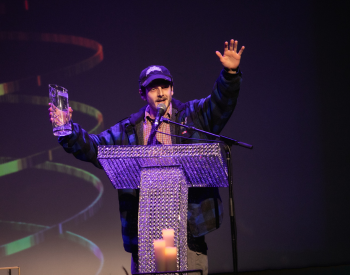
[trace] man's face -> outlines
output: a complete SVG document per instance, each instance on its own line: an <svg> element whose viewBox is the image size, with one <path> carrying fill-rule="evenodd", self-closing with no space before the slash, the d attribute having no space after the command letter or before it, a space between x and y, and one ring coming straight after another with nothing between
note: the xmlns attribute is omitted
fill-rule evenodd
<svg viewBox="0 0 350 275"><path fill-rule="evenodd" d="M172 100L173 90L172 85L171 87L170 82L162 79L157 79L153 81L150 84L145 87L146 93L147 94L142 94L141 90L140 92L142 99L146 100L148 103L151 109L152 114L155 115L157 112L157 105L161 103L165 104L167 108L170 104L171 100Z"/></svg>

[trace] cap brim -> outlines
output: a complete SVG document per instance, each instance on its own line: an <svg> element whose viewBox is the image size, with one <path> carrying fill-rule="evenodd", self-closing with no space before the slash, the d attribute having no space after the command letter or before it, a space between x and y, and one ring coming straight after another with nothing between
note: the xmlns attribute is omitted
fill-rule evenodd
<svg viewBox="0 0 350 275"><path fill-rule="evenodd" d="M142 86L145 87L151 82L156 79L162 79L166 80L170 82L172 82L171 78L167 76L160 74L158 75L154 74L156 75L152 75L142 83Z"/></svg>

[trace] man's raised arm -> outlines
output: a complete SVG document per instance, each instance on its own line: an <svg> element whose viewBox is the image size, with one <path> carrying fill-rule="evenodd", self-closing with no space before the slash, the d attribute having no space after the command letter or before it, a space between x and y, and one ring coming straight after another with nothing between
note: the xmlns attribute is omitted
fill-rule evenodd
<svg viewBox="0 0 350 275"><path fill-rule="evenodd" d="M197 111L202 127L207 131L219 134L232 114L235 108L240 88L241 78L241 73L239 69L242 54L245 48L244 46L237 53L238 41L231 39L230 44L226 41L224 44L224 51L223 55L217 50L216 54L219 58L224 68L214 85L211 95L197 102Z"/></svg>

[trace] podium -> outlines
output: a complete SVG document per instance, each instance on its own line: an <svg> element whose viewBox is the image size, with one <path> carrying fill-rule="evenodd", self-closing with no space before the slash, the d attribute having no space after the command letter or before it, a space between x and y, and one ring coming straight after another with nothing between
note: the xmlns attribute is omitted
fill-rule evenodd
<svg viewBox="0 0 350 275"><path fill-rule="evenodd" d="M118 189L140 189L138 224L138 247L139 273L156 272L153 246L153 240L162 238L162 229L173 228L175 233L175 245L177 249L177 270L187 270L187 223L188 187L228 187L227 165L221 148L218 143L202 143L198 144L182 144L146 146L142 145L128 146L98 146L98 159L114 187Z"/></svg>

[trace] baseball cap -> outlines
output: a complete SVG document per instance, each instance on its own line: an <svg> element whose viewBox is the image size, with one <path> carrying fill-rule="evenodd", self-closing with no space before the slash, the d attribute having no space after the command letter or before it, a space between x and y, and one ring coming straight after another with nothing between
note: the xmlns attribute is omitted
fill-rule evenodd
<svg viewBox="0 0 350 275"><path fill-rule="evenodd" d="M145 87L152 81L156 79L163 79L168 81L172 83L173 79L169 71L166 67L158 65L151 65L143 70L140 75L139 80L139 87Z"/></svg>

